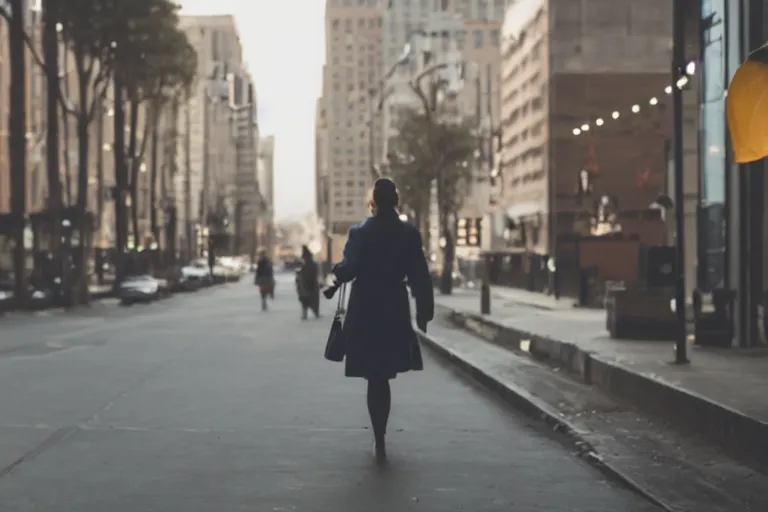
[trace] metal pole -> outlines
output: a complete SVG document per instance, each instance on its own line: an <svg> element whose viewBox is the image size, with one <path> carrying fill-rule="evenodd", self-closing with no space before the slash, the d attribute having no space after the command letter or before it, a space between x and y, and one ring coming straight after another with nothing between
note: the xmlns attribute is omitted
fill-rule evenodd
<svg viewBox="0 0 768 512"><path fill-rule="evenodd" d="M676 246L676 264L677 278L675 298L675 309L677 317L678 327L675 346L675 364L685 364L689 362L687 356L686 295L685 270L685 223L683 147L683 90L675 84L682 75L682 71L685 64L685 12L683 0L674 0L673 9L673 58L672 69L673 85L673 121L674 155L674 191Z"/></svg>
<svg viewBox="0 0 768 512"><path fill-rule="evenodd" d="M374 102L376 91L372 88L369 92L369 156L371 172L374 180L378 179L379 175L375 165L375 154L374 119L374 114L375 110L374 106Z"/></svg>

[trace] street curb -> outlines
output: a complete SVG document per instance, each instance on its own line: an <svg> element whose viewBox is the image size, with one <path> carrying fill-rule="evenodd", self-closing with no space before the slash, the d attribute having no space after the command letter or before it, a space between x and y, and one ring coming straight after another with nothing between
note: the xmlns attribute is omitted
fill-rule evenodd
<svg viewBox="0 0 768 512"><path fill-rule="evenodd" d="M523 388L498 379L482 368L465 359L456 351L446 346L434 336L420 331L414 327L422 344L437 355L453 364L500 397L513 408L535 419L542 421L556 432L564 435L577 450L578 454L607 477L622 484L629 489L667 512L676 512L673 508L663 502L650 491L600 456L598 450L586 439L585 432L567 420L553 407L531 394Z"/></svg>
<svg viewBox="0 0 768 512"><path fill-rule="evenodd" d="M452 323L485 340L515 352L519 352L523 341L528 343L528 353L538 360L558 365L579 380L589 385L594 385L611 396L628 403L647 413L658 415L671 420L685 430L705 435L736 456L768 466L768 445L764 442L768 435L768 424L702 396L657 378L640 373L599 354L582 349L576 344L539 335L499 323L481 315L445 308L450 311L448 317Z"/></svg>

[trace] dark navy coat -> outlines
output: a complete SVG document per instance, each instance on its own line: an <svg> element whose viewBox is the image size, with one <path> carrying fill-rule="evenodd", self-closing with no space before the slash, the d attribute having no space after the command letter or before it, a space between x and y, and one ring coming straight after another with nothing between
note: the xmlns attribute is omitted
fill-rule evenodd
<svg viewBox="0 0 768 512"><path fill-rule="evenodd" d="M400 220L396 212L391 211L372 216L350 230L343 254L343 261L334 267L333 272L339 282L352 282L343 331L343 336L347 346L345 376L375 379L390 379L403 372L424 369L417 337L413 329L406 281L416 302L417 316L422 321L431 321L434 314L434 294L420 235L415 227Z"/></svg>

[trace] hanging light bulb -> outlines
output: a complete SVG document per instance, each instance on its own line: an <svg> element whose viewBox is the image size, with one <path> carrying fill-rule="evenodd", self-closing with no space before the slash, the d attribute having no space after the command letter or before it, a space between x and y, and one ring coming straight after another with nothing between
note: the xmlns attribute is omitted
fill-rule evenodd
<svg viewBox="0 0 768 512"><path fill-rule="evenodd" d="M573 130L573 134L575 135L579 135L581 134L581 130L578 128L574 128Z"/></svg>
<svg viewBox="0 0 768 512"><path fill-rule="evenodd" d="M614 111L612 114L612 117L614 120L619 118L620 116L619 112L618 111Z"/></svg>
<svg viewBox="0 0 768 512"><path fill-rule="evenodd" d="M588 131L590 128L588 124L583 124L581 127L581 131Z"/></svg>
<svg viewBox="0 0 768 512"><path fill-rule="evenodd" d="M672 86L668 86L666 87L665 88L665 93L667 94L671 94L673 89Z"/></svg>
<svg viewBox="0 0 768 512"><path fill-rule="evenodd" d="M657 105L658 103L658 99L656 97L652 97L649 101L649 104L652 105Z"/></svg>
<svg viewBox="0 0 768 512"><path fill-rule="evenodd" d="M601 118L598 118L595 123L598 126L603 126L604 122L605 121Z"/></svg>
<svg viewBox="0 0 768 512"><path fill-rule="evenodd" d="M631 110L632 110L633 113L638 113L640 110L640 106L636 104L634 105L633 105Z"/></svg>

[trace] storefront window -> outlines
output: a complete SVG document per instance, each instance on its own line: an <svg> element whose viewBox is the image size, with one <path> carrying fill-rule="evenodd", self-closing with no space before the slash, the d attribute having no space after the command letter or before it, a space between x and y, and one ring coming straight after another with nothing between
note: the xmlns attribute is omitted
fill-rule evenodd
<svg viewBox="0 0 768 512"><path fill-rule="evenodd" d="M699 287L706 292L723 285L725 270L725 201L727 157L726 148L725 94L726 86L725 23L725 0L702 0L701 43L702 64L701 69L701 116L700 120L701 132L701 164L699 230L700 247L698 261Z"/></svg>

